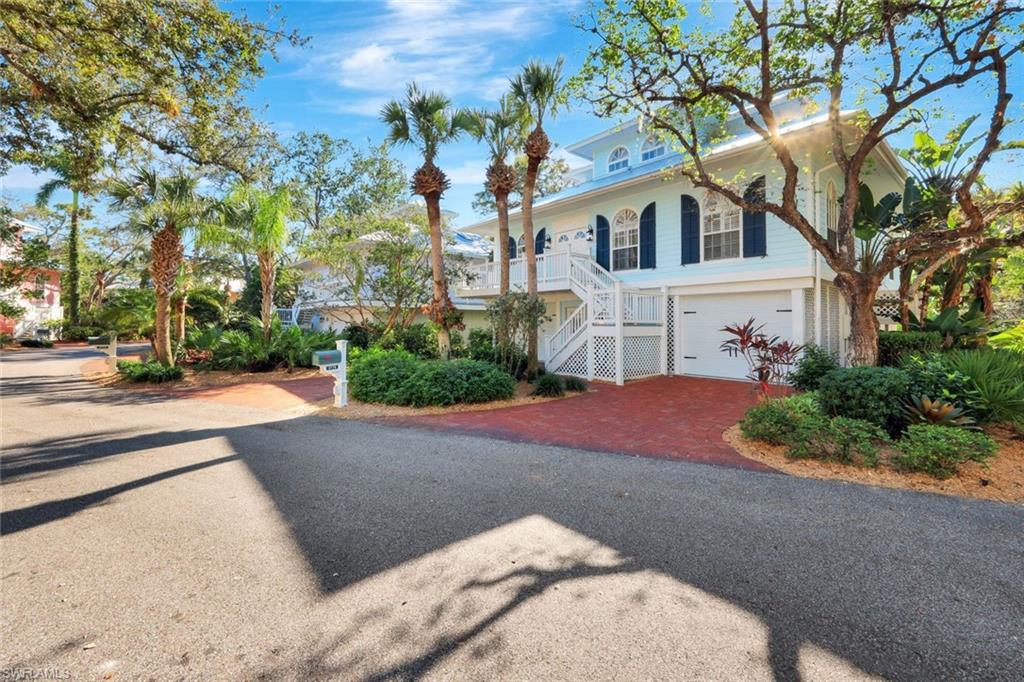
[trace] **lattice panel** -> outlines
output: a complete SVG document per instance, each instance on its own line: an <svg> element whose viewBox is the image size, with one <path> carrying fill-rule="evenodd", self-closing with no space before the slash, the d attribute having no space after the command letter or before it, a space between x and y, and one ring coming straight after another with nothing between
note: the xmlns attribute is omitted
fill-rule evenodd
<svg viewBox="0 0 1024 682"><path fill-rule="evenodd" d="M584 343L571 354L566 359L559 367L552 369L557 373L577 376L587 378L587 356L589 349L589 343Z"/></svg>
<svg viewBox="0 0 1024 682"><path fill-rule="evenodd" d="M875 302L873 308L876 315L893 321L900 321L900 301L898 297L886 296L888 297L879 297Z"/></svg>
<svg viewBox="0 0 1024 682"><path fill-rule="evenodd" d="M616 376L616 359L615 338L604 336L594 336L594 377L611 380L615 380Z"/></svg>
<svg viewBox="0 0 1024 682"><path fill-rule="evenodd" d="M805 333L805 342L810 343L819 341L815 339L816 325L814 299L814 289L804 289L804 313L805 323L804 327Z"/></svg>
<svg viewBox="0 0 1024 682"><path fill-rule="evenodd" d="M660 338L656 336L638 336L636 337L624 337L623 342L623 374L626 379L636 378L660 374Z"/></svg>
<svg viewBox="0 0 1024 682"><path fill-rule="evenodd" d="M666 304L666 318L665 322L666 328L666 341L667 345L666 362L666 373L671 375L675 373L675 296L668 296Z"/></svg>

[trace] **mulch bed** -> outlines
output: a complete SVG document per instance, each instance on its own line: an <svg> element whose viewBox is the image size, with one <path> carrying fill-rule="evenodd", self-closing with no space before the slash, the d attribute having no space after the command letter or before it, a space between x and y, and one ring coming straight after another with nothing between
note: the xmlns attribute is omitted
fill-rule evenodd
<svg viewBox="0 0 1024 682"><path fill-rule="evenodd" d="M924 473L898 471L888 464L884 449L878 468L860 467L833 462L810 459L793 459L786 456L787 446L774 446L744 438L740 432L739 425L735 425L724 432L723 437L739 454L789 474L810 478L840 480L894 488L899 488L1020 504L1024 502L1024 437L1007 428L997 427L985 430L1001 445L999 451L985 463L969 462L960 465L958 473L950 478L941 480Z"/></svg>

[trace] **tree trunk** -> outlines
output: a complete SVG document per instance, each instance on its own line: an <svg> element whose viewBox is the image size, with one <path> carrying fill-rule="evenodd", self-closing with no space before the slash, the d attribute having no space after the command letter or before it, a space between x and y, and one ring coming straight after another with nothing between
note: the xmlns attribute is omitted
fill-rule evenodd
<svg viewBox="0 0 1024 682"><path fill-rule="evenodd" d="M175 225L169 222L153 236L151 247L150 275L153 283L156 297L156 314L154 336L154 346L158 362L167 366L172 366L174 362L170 339L170 299L176 288L176 282L183 255L183 246Z"/></svg>
<svg viewBox="0 0 1024 682"><path fill-rule="evenodd" d="M913 281L913 267L909 264L901 267L899 273L900 322L902 331L910 331L910 310L912 302L911 286Z"/></svg>
<svg viewBox="0 0 1024 682"><path fill-rule="evenodd" d="M185 338L187 300L187 292L183 290L175 302L175 337L179 343Z"/></svg>
<svg viewBox="0 0 1024 682"><path fill-rule="evenodd" d="M272 254L266 253L258 254L260 272L261 288L261 321L263 329L264 339L271 339L274 301L274 292L276 277L276 265Z"/></svg>
<svg viewBox="0 0 1024 682"><path fill-rule="evenodd" d="M919 322L923 325L927 317L928 308L930 301L932 281L932 277L930 274L921 285L918 315Z"/></svg>
<svg viewBox="0 0 1024 682"><path fill-rule="evenodd" d="M850 334L848 356L852 366L874 366L877 362L878 337L879 325L873 306L876 298L879 283L858 274L852 282L837 277L836 284L843 296L849 309L850 317Z"/></svg>
<svg viewBox="0 0 1024 682"><path fill-rule="evenodd" d="M427 210L431 244L431 264L433 284L433 303L434 321L438 327L438 350L440 358L446 361L450 355L450 335L448 327L448 316L451 304L448 294L443 258L443 240L440 207L440 193L432 193L424 195Z"/></svg>
<svg viewBox="0 0 1024 682"><path fill-rule="evenodd" d="M500 284L499 293L503 295L508 294L510 287L510 256L508 248L509 236L508 193L495 193L499 231L498 239L500 258Z"/></svg>
<svg viewBox="0 0 1024 682"><path fill-rule="evenodd" d="M521 208L524 238L524 245L527 263L527 290L530 296L537 296L537 271L532 212L533 197L540 164L543 159L529 156L524 182ZM538 330L536 326L530 326L528 337L528 353L527 376L531 378L536 376L538 368Z"/></svg>
<svg viewBox="0 0 1024 682"><path fill-rule="evenodd" d="M79 194L78 190L72 190L72 205L71 209L67 259L68 263L67 280L68 284L67 299L68 306L67 317L71 325L78 326L80 321L79 270Z"/></svg>
<svg viewBox="0 0 1024 682"><path fill-rule="evenodd" d="M962 299L962 293L966 276L967 264L967 256L963 255L959 255L951 259L948 268L948 276L943 289L940 312L952 308L958 308Z"/></svg>
<svg viewBox="0 0 1024 682"><path fill-rule="evenodd" d="M994 261L985 270L982 274L979 274L974 283L973 291L973 295L976 300L980 301L982 305L981 309L987 321L991 322L992 317L994 314L994 302L992 292L993 276L995 269Z"/></svg>

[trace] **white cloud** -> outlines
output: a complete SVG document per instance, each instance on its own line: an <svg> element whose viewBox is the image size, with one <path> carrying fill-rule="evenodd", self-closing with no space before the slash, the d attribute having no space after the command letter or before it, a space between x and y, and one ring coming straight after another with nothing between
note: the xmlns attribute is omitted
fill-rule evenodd
<svg viewBox="0 0 1024 682"><path fill-rule="evenodd" d="M487 161L480 159L467 160L456 166L451 166L444 169L446 174L453 185L479 185L484 181L487 167Z"/></svg>
<svg viewBox="0 0 1024 682"><path fill-rule="evenodd" d="M494 3L448 0L391 0L386 6L386 10L358 29L318 37L314 53L298 74L305 77L325 79L342 88L362 92L366 98L376 96L380 101L400 94L406 82L415 81L424 87L442 90L452 96L471 95L494 100L507 86L507 79L518 65L505 59L515 46L536 41L553 29L555 21L565 21L575 0L562 3ZM368 106L368 99L356 99L345 107L344 112L375 116L380 108Z"/></svg>
<svg viewBox="0 0 1024 682"><path fill-rule="evenodd" d="M0 178L0 184L5 189L37 189L54 176L46 173L35 174L29 165L14 165L9 170L7 174Z"/></svg>

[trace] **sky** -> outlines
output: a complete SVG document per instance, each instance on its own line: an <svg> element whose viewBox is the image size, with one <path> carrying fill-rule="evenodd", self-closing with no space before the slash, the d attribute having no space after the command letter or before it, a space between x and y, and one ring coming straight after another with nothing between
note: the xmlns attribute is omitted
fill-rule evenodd
<svg viewBox="0 0 1024 682"><path fill-rule="evenodd" d="M493 106L521 64L534 57L550 62L561 55L566 59L565 73L572 74L583 60L590 36L574 26L574 19L587 9L586 0L423 0L296 2L286 0L278 5L288 27L309 38L305 47L281 47L277 61L266 59L266 75L249 95L249 102L284 137L301 130L320 130L362 145L383 140L387 131L377 116L383 102L403 94L406 82L413 80L427 87L444 91L460 106ZM487 163L486 147L467 139L444 147L438 160L453 184L443 198L443 207L458 214L454 225L462 227L482 218L471 210L472 195L480 189ZM586 103L577 103L544 125L553 141L564 146L612 126L615 122L595 118ZM17 166L0 181L0 190L17 202L28 201L45 178ZM958 117L972 112L981 95L969 88L945 94L947 109ZM992 165L990 176L995 186L1020 178L1019 157ZM257 18L265 18L269 7L266 2L225 2L225 8ZM722 26L732 13L732 3L719 2L711 19L692 11L690 20ZM414 148L401 148L394 151L411 172L418 164ZM1020 101L1015 102L1014 117L1023 119ZM1017 87L1018 100L1024 99L1024 87ZM910 144L906 137L896 143Z"/></svg>

